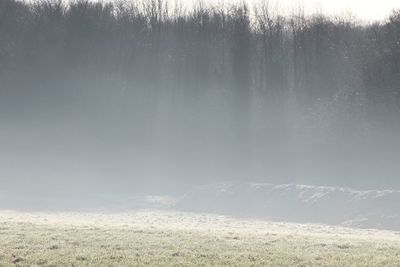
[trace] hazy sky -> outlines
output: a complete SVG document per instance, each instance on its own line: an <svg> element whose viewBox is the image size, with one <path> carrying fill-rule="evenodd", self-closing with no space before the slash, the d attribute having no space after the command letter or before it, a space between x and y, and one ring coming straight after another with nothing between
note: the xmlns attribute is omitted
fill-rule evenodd
<svg viewBox="0 0 400 267"><path fill-rule="evenodd" d="M378 20L386 18L394 8L400 9L400 0L330 0L269 0L278 5L280 9L285 10L291 9L300 3L304 5L307 11L311 12L320 11L327 13L343 14L349 11L354 15L363 20ZM207 0L212 3L219 3L223 1L226 3L242 1L240 0ZM251 4L267 0L247 0L245 1ZM196 0L182 0L191 3L198 1Z"/></svg>

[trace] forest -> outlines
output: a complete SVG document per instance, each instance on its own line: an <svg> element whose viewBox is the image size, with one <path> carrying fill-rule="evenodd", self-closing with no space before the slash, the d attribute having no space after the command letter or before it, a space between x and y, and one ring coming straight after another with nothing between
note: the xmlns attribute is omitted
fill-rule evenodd
<svg viewBox="0 0 400 267"><path fill-rule="evenodd" d="M56 180L65 186L93 188L93 181L103 190L125 190L131 186L143 189L157 185L161 187L230 179L281 183L290 182L329 185L341 185L363 188L400 187L398 165L400 118L400 11L394 11L383 21L364 23L351 16L329 16L322 14L306 14L301 5L287 16L280 13L270 1L259 1L256 5L240 4L213 5L198 1L190 8L163 0L102 2L79 0L70 2L43 0L28 2L0 0L0 116L2 177L6 177L10 189L28 183L33 187Z"/></svg>

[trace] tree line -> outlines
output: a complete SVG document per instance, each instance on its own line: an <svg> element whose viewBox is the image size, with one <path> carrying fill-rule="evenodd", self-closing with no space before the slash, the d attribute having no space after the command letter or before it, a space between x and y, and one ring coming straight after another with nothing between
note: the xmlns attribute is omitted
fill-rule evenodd
<svg viewBox="0 0 400 267"><path fill-rule="evenodd" d="M3 0L0 4L0 66L3 88L7 82L11 84L22 77L27 77L26 81L39 83L45 80L60 80L75 76L94 77L128 85L132 89L143 86L157 88L161 85L183 90L202 91L228 90L237 93L243 100L255 94L267 99L285 99L290 93L297 100L312 106L318 101L335 97L346 97L350 101L362 101L369 106L383 104L389 109L398 109L400 104L399 82L400 42L400 12L393 12L386 21L363 25L350 18L338 17L327 17L321 14L306 16L301 8L287 16L280 15L267 0L261 1L252 8L245 4L220 6L207 5L200 1L190 9L162 0L104 3L80 0L66 4L61 1L46 0L27 3L11 0Z"/></svg>
<svg viewBox="0 0 400 267"><path fill-rule="evenodd" d="M240 140L262 141L267 134L278 139L293 140L282 133L297 133L314 138L318 132L324 138L353 135L356 140L376 129L399 127L400 95L400 11L393 11L385 21L364 24L351 17L331 17L321 14L306 15L301 7L287 15L280 14L269 0L261 0L253 6L243 4L211 5L198 0L191 8L164 0L102 2L79 0L70 2L43 0L28 2L0 0L0 88L2 111L9 111L16 107L29 110L60 110L82 114L102 110L98 120L108 116L136 118L142 130L153 122L152 134L157 134L157 128L167 129L172 121L175 129L182 129L181 137L209 131L209 139L221 140L229 131L234 133L230 141L245 144L241 149L245 153L258 155L253 151L246 151L251 145ZM174 136L179 136L175 130L171 130Z"/></svg>

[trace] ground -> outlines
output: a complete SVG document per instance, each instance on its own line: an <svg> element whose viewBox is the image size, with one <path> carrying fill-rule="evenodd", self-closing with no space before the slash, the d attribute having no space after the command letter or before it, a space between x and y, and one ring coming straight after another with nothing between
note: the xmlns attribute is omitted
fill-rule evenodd
<svg viewBox="0 0 400 267"><path fill-rule="evenodd" d="M310 224L301 224L239 219L215 215L191 213L156 211L143 211L120 213L96 212L29 212L0 211L0 266L188 266L193 265L200 266L334 266L400 266L400 233L391 231L353 229L349 228Z"/></svg>

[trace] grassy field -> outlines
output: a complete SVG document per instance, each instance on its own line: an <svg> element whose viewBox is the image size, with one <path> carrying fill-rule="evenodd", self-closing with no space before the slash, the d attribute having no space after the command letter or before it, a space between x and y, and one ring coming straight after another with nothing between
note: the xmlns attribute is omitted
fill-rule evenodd
<svg viewBox="0 0 400 267"><path fill-rule="evenodd" d="M144 265L157 266L219 266L224 265L249 266L400 266L400 233L396 232L372 230L364 230L318 225L285 223L251 220L243 220L214 215L171 212L144 211L125 213L29 213L9 211L0 211L0 266L140 266Z"/></svg>

